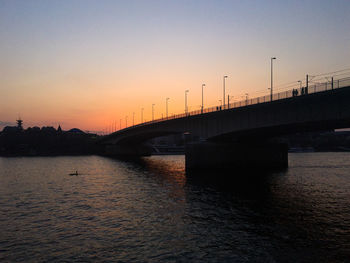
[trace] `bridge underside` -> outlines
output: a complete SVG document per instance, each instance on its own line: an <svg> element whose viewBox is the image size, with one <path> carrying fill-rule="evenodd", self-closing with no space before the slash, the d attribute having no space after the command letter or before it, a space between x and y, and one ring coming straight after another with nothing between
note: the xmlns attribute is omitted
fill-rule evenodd
<svg viewBox="0 0 350 263"><path fill-rule="evenodd" d="M185 161L186 159L186 170L193 170L222 169L234 171L235 170L269 170L284 169L288 167L288 145L281 143L270 142L258 143L223 143L204 142L200 143L187 144L186 148Z"/></svg>
<svg viewBox="0 0 350 263"><path fill-rule="evenodd" d="M324 131L328 131L336 129L346 128L350 127L350 122L349 118L344 120L340 120L318 121L310 122L294 124L290 124L280 125L272 127L265 127L246 130L238 131L217 136L208 139L208 141L217 142L241 142L264 141L269 140L272 138L276 138L291 134L312 132L317 131L319 132Z"/></svg>
<svg viewBox="0 0 350 263"><path fill-rule="evenodd" d="M186 170L195 170L218 169L218 168L228 170L260 170L283 169L288 168L288 148L286 144L271 142L250 142L232 142L228 143L220 142L199 142L195 143L186 144L185 153L185 158ZM152 153L152 149L148 144L129 145L110 145L106 146L106 155L124 159L132 159L144 156L150 156Z"/></svg>

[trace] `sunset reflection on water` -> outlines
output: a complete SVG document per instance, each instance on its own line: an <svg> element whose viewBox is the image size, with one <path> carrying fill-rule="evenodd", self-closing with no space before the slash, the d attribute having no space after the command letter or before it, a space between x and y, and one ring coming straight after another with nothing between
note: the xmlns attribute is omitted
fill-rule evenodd
<svg viewBox="0 0 350 263"><path fill-rule="evenodd" d="M0 261L8 262L17 261L75 261L172 262L176 261L193 262L254 262L258 261L273 262L345 262L349 255L349 203L348 194L350 190L350 166L348 153L290 154L290 166L287 171L265 175L258 173L254 179L249 177L242 181L223 181L224 186L216 184L219 172L204 173L215 180L205 182L200 172L195 180L185 170L184 156L154 156L135 161L126 161L96 156L16 158L0 158L0 221L1 233L0 240L2 247ZM222 175L232 177L237 176L246 177L244 173L237 173L234 169ZM68 176L72 170L78 170L79 176Z"/></svg>

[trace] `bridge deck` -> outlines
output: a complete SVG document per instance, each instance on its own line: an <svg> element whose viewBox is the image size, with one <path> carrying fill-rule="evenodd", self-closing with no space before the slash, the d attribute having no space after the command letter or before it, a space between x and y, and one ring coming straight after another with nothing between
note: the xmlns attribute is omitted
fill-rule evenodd
<svg viewBox="0 0 350 263"><path fill-rule="evenodd" d="M265 96L237 102L226 105L225 109L218 107L214 107L192 112L185 114L174 115L170 117L143 123L120 130L107 136L103 140L104 143L133 142L139 143L145 140L163 135L188 132L198 136L204 139L217 138L228 138L240 135L248 136L252 138L263 133L275 136L284 133L314 129L350 127L350 78L344 78L332 83L328 82L312 85L307 88L290 90L274 94L272 102L269 96Z"/></svg>

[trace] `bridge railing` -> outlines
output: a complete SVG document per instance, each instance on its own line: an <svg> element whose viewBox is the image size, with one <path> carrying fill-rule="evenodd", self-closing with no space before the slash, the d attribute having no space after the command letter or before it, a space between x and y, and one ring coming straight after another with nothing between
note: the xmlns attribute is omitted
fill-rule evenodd
<svg viewBox="0 0 350 263"><path fill-rule="evenodd" d="M142 123L122 129L123 131L128 130L132 128L143 126L154 123L163 122L161 121L183 118L188 116L192 116L230 109L244 107L251 105L259 104L269 102L271 102L271 95L266 95L259 97L238 101L228 104L224 106L217 106L206 108L202 110L198 110L180 114L175 114L167 117L154 120ZM273 101L286 99L294 97L304 96L308 94L317 93L350 86L350 77L344 78L320 83L312 83L305 87L297 88L273 94L272 99Z"/></svg>

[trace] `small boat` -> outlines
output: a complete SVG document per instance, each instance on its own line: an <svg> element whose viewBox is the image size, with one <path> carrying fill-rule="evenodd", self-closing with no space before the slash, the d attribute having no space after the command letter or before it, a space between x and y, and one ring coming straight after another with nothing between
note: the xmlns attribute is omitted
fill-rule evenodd
<svg viewBox="0 0 350 263"><path fill-rule="evenodd" d="M78 171L74 172L76 173L71 173L68 175L73 176L77 176L78 175Z"/></svg>

